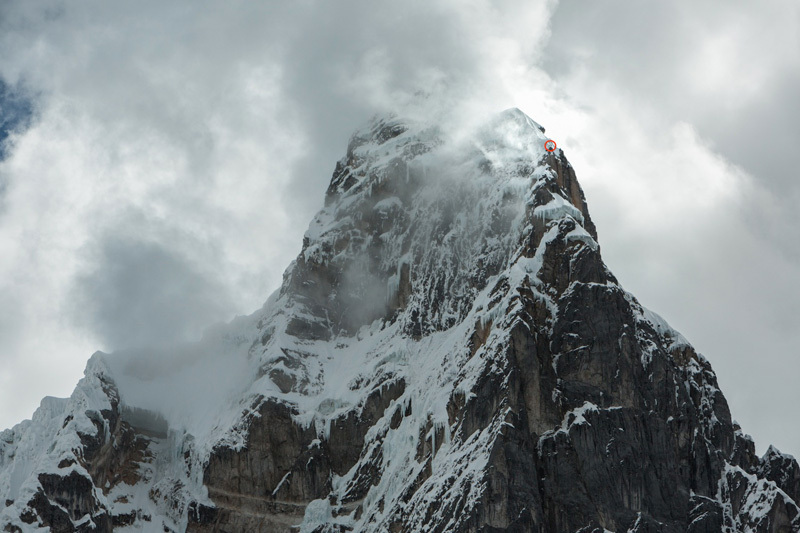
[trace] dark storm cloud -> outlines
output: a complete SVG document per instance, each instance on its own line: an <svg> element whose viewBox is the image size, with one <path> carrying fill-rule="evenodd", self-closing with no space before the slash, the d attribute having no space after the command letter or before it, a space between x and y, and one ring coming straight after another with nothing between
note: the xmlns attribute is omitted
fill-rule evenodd
<svg viewBox="0 0 800 533"><path fill-rule="evenodd" d="M233 306L225 287L212 277L198 270L198 266L186 258L160 244L111 236L99 243L98 257L92 271L77 280L75 300L79 305L75 313L97 335L105 347L113 349L133 348L174 343L198 338L205 327L230 316Z"/></svg>

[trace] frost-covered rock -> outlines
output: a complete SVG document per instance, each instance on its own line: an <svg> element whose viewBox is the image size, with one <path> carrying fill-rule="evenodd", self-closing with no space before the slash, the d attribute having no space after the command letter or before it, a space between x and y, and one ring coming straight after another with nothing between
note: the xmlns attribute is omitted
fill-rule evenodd
<svg viewBox="0 0 800 533"><path fill-rule="evenodd" d="M137 353L96 354L70 400L46 399L34 418L0 434L0 494L6 502L0 521L5 531L134 531L470 532L681 531L798 531L798 462L772 448L759 460L751 439L734 423L710 365L677 331L623 290L602 262L597 234L573 170L561 151L546 153L544 129L518 110L505 111L469 135L453 136L441 127L391 117L377 118L351 138L345 157L336 164L324 207L309 226L300 255L287 270L281 287L258 312L210 330L200 343Z"/></svg>

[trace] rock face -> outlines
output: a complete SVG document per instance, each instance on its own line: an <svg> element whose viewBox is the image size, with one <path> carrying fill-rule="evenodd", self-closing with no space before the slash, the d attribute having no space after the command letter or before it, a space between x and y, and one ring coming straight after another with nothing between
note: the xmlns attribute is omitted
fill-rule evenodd
<svg viewBox="0 0 800 533"><path fill-rule="evenodd" d="M282 286L258 312L218 329L181 355L161 356L142 374L131 354L95 354L72 399L47 399L32 420L0 434L0 494L6 502L0 521L5 531L109 531L123 527L157 531L382 532L800 532L800 465L771 447L762 459L755 455L753 441L735 424L709 363L675 330L622 289L602 261L596 232L575 173L561 151L545 152L543 128L519 111L509 109L460 142L435 126L390 118L377 119L353 137L330 182L325 205L307 231L302 252L286 272ZM179 410L185 391L210 386L222 392L206 405L198 398Z"/></svg>

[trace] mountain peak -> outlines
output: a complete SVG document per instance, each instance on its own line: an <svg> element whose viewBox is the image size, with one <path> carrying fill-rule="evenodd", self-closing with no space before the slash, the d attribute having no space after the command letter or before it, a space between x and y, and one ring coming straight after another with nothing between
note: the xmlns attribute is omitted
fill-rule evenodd
<svg viewBox="0 0 800 533"><path fill-rule="evenodd" d="M518 258L535 256L537 246L553 219L569 218L574 229L570 238L579 239L596 248L596 235L582 191L565 156L544 151L542 128L516 108L497 114L468 135L448 136L437 126L406 121L393 116L376 118L353 136L344 158L337 163L326 198L326 206L311 223L300 258L291 273L289 289L308 307L307 316L318 316L304 329L322 332L352 331L378 318L401 321L417 337L435 329L444 329L463 318L488 279L510 267ZM334 264L335 279L319 279L317 268L317 264L328 272ZM429 298L434 286L443 292L432 309ZM416 272L417 287L413 289L408 273ZM354 275L357 283L345 282ZM440 268L449 268L445 277ZM325 321L319 313L324 309Z"/></svg>
<svg viewBox="0 0 800 533"><path fill-rule="evenodd" d="M363 181L364 177L376 168L390 166L401 161L407 163L444 145L449 149L449 156L454 157L460 150L462 158L481 156L497 166L524 159L528 164L535 163L546 154L542 144L548 139L543 136L544 128L517 108L511 108L495 115L477 127L467 127L467 131L447 131L438 124L403 118L395 114L377 115L351 136L345 157L337 163L326 197L327 204Z"/></svg>
<svg viewBox="0 0 800 533"><path fill-rule="evenodd" d="M494 120L499 123L513 123L522 128L532 128L537 130L541 133L545 133L545 128L539 124L518 108L514 107L500 112Z"/></svg>
<svg viewBox="0 0 800 533"><path fill-rule="evenodd" d="M354 134L333 174L324 206L305 233L302 251L286 271L282 286L258 312L212 330L201 342L141 353L94 354L71 399L46 399L33 419L0 434L0 528L13 533L46 527L54 531L108 531L123 527L169 531L381 532L578 531L800 531L800 468L795 460L771 448L763 458L756 457L753 442L734 424L710 364L677 332L623 289L604 264L584 196L564 152L545 152L543 128L514 108L459 136L439 126L382 116Z"/></svg>

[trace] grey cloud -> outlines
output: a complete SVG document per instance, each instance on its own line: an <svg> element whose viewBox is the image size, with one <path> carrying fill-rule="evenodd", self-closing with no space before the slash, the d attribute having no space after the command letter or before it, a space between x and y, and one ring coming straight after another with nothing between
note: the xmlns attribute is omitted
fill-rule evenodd
<svg viewBox="0 0 800 533"><path fill-rule="evenodd" d="M197 265L169 248L169 243L161 244L122 237L110 236L98 244L97 262L91 271L77 280L74 300L80 304L75 311L76 319L98 335L106 349L114 350L118 349L170 344L198 338L204 328L231 315L233 306L225 287L211 276L200 271Z"/></svg>
<svg viewBox="0 0 800 533"><path fill-rule="evenodd" d="M18 353L22 332L24 332L25 320L20 311L22 306L14 293L7 289L0 289L0 338L4 339L0 347L0 358L9 359L13 357Z"/></svg>
<svg viewBox="0 0 800 533"><path fill-rule="evenodd" d="M800 261L800 212L795 207L800 199L800 183L796 178L800 162L800 130L796 127L800 116L800 57L795 51L800 43L800 8L795 1L775 0L757 3L741 2L720 3L712 0L693 2L691 8L679 3L632 4L616 0L587 3L567 0L560 3L552 19L552 36L545 51L543 67L568 88L570 79L579 76L597 83L609 83L618 89L624 99L656 109L670 119L690 122L729 161L744 168L782 203L784 225L776 229L768 219L757 230L778 243L790 236L795 244L786 251ZM712 87L707 91L698 88L708 76ZM723 70L721 81L714 79L719 68ZM698 63L698 69L686 69L693 61Z"/></svg>

